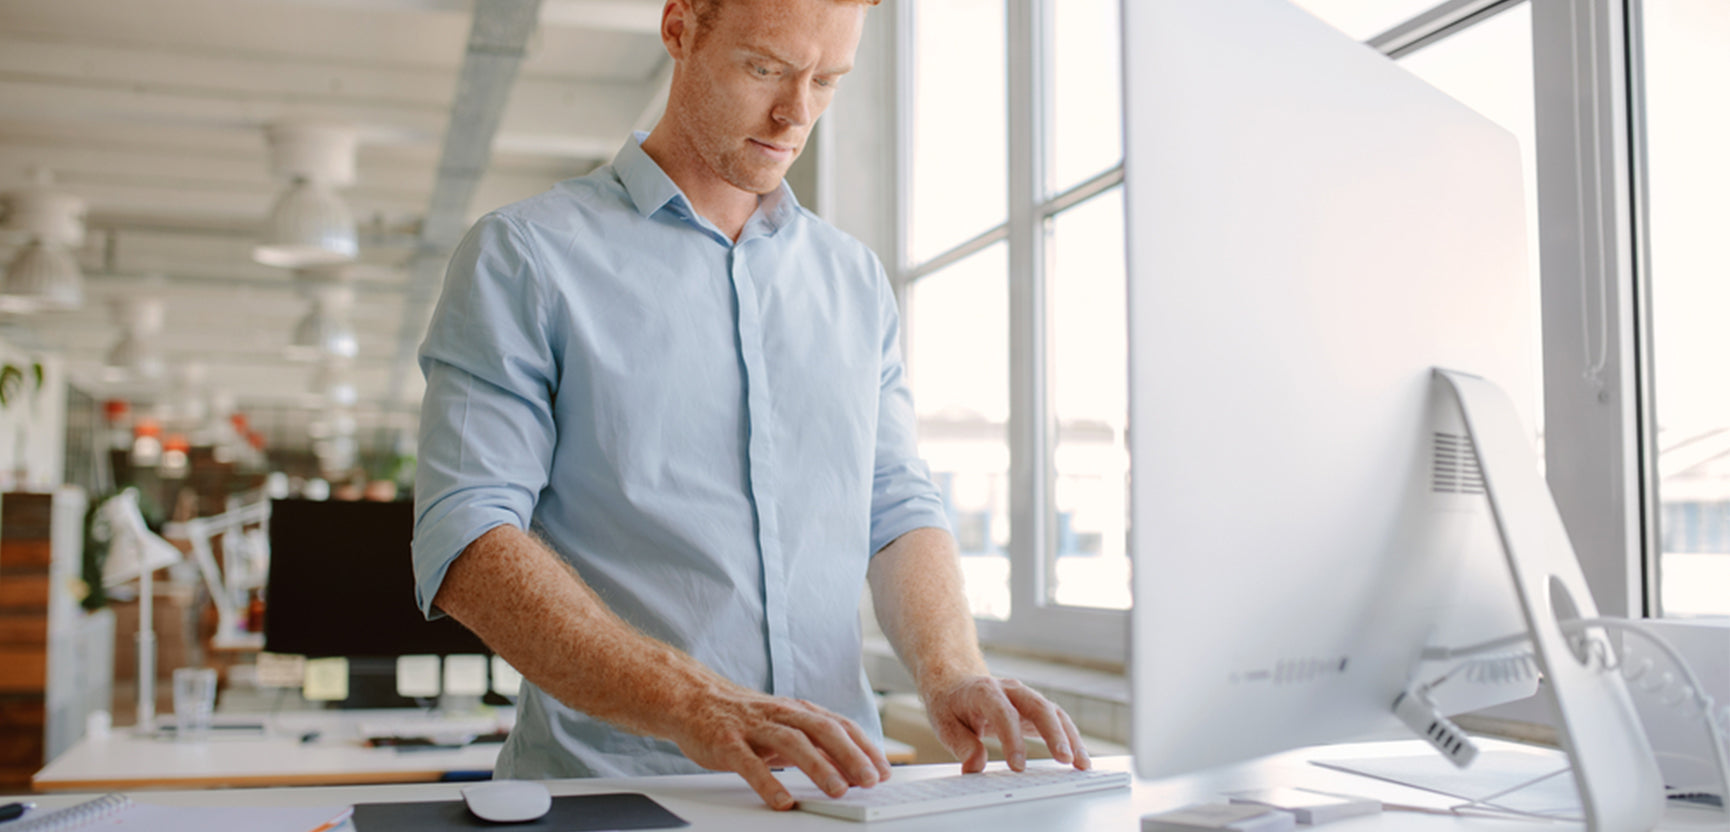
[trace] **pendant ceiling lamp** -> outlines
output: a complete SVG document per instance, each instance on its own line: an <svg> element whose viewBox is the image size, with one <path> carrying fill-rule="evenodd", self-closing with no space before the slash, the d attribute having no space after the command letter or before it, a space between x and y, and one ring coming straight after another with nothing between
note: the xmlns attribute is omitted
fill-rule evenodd
<svg viewBox="0 0 1730 832"><path fill-rule="evenodd" d="M358 389L353 379L349 364L346 360L328 359L320 363L314 370L309 391L312 401L334 409L349 408L358 403Z"/></svg>
<svg viewBox="0 0 1730 832"><path fill-rule="evenodd" d="M106 355L104 363L104 378L110 381L155 381L165 376L166 362L157 343L165 320L165 305L162 299L154 297L128 297L115 300L113 308L114 316L122 331L122 337Z"/></svg>
<svg viewBox="0 0 1730 832"><path fill-rule="evenodd" d="M285 268L299 268L352 262L358 255L358 234L353 214L337 191L354 183L357 137L354 130L341 126L295 123L272 124L267 131L274 175L288 184L286 190L277 198L266 224L263 242L254 248L253 259L261 264Z"/></svg>
<svg viewBox="0 0 1730 832"><path fill-rule="evenodd" d="M297 274L297 281L312 301L309 311L295 326L290 343L285 351L291 359L308 361L353 359L358 353L358 342L351 318L354 296L353 288L344 281L323 276L310 276L305 272Z"/></svg>
<svg viewBox="0 0 1730 832"><path fill-rule="evenodd" d="M52 176L45 170L38 168L31 171L32 184L6 195L6 228L25 233L27 241L7 266L0 287L0 311L23 313L76 309L83 304L83 277L72 250L83 243L86 206L82 200L53 189Z"/></svg>

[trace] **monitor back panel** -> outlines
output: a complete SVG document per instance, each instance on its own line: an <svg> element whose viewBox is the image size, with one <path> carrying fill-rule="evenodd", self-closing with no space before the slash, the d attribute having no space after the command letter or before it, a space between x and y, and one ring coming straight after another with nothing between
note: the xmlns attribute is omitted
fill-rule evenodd
<svg viewBox="0 0 1730 832"><path fill-rule="evenodd" d="M1488 548L1495 591L1512 593L1479 497L1432 494L1437 420L1447 416L1432 385L1430 366L1450 367L1490 377L1523 405L1534 402L1534 351L1519 150L1512 135L1284 0L1137 0L1124 3L1126 179L1130 290L1133 613L1134 750L1142 776L1168 775L1302 745L1364 735L1396 724L1389 713L1472 550ZM1506 594L1507 625L1519 630L1519 615Z"/></svg>

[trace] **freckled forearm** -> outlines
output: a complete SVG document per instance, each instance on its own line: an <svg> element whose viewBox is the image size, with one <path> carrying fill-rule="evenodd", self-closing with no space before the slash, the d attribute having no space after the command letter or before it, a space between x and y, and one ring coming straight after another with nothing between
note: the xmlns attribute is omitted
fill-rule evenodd
<svg viewBox="0 0 1730 832"><path fill-rule="evenodd" d="M954 538L943 530L926 528L914 530L896 539L873 558L868 573L877 619L895 651L913 675L922 692L929 692L961 676L986 675L988 671L978 645L976 628L965 597Z"/></svg>
<svg viewBox="0 0 1730 832"><path fill-rule="evenodd" d="M666 737L675 734L680 720L718 692L734 687L732 683L670 646L637 632L611 611L572 569L534 537L514 527L500 526L479 537L452 564L433 603L472 630L497 653L552 697L571 707L635 733Z"/></svg>

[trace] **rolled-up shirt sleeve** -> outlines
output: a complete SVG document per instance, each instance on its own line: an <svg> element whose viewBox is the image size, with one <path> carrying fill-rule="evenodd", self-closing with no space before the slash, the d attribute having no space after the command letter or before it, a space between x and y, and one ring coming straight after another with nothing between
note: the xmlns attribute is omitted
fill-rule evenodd
<svg viewBox="0 0 1730 832"><path fill-rule="evenodd" d="M907 532L927 527L949 530L949 523L941 493L932 481L927 464L918 455L915 410L907 384L900 344L899 316L895 296L879 264L878 271L879 299L883 324L881 351L882 357L870 523L870 551L875 554Z"/></svg>
<svg viewBox="0 0 1730 832"><path fill-rule="evenodd" d="M432 604L451 562L485 531L507 524L527 530L540 492L545 486L557 436L553 412L559 361L549 323L544 276L515 221L496 214L481 218L453 253L443 290L418 358L427 383L421 410L415 488L413 555L417 604L429 619L444 615Z"/></svg>

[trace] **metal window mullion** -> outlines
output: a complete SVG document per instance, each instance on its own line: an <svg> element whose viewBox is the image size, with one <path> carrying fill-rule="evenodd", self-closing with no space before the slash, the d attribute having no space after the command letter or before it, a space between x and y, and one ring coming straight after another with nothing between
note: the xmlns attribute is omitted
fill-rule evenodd
<svg viewBox="0 0 1730 832"><path fill-rule="evenodd" d="M909 285L925 277L945 269L974 255L996 243L1009 239L1009 226L1005 223L998 225L967 240L940 254L912 266L905 270L902 283Z"/></svg>
<svg viewBox="0 0 1730 832"><path fill-rule="evenodd" d="M1625 5L1621 0L1532 0L1540 228L1547 479L1601 613L1634 616L1644 613L1640 404L1641 378L1636 343Z"/></svg>
<svg viewBox="0 0 1730 832"><path fill-rule="evenodd" d="M1648 156L1644 54L1643 0L1626 0L1625 70L1629 140L1634 301L1636 305L1634 342L1638 393L1637 409L1641 483L1639 515L1642 519L1641 536L1643 598L1647 616L1662 617L1661 505L1657 434L1654 342L1650 246Z"/></svg>
<svg viewBox="0 0 1730 832"><path fill-rule="evenodd" d="M1042 219L1046 219L1078 205L1123 183L1124 175L1121 160L1117 165L1099 174L1049 198L1038 209Z"/></svg>
<svg viewBox="0 0 1730 832"><path fill-rule="evenodd" d="M914 84L914 32L912 2L891 4L891 39L893 56L891 85L894 91L892 106L895 125L891 155L891 176L895 185L889 206L892 216L890 225L893 265L888 269L901 320L900 343L904 369L910 380L914 371L910 337L912 311L908 302L908 288L911 270L908 240L911 220L911 161Z"/></svg>
<svg viewBox="0 0 1730 832"><path fill-rule="evenodd" d="M1012 630L1024 630L1022 618L1040 606L1045 596L1045 565L1050 546L1051 529L1047 517L1050 501L1047 390L1043 283L1044 249L1038 211L1042 188L1040 119L1041 109L1040 0L1007 0L1008 150L1010 369L1010 414L1009 418L1011 534L1010 555Z"/></svg>
<svg viewBox="0 0 1730 832"><path fill-rule="evenodd" d="M1365 41L1367 45L1393 58L1401 57L1486 20L1526 0L1448 0L1405 21L1388 30Z"/></svg>

